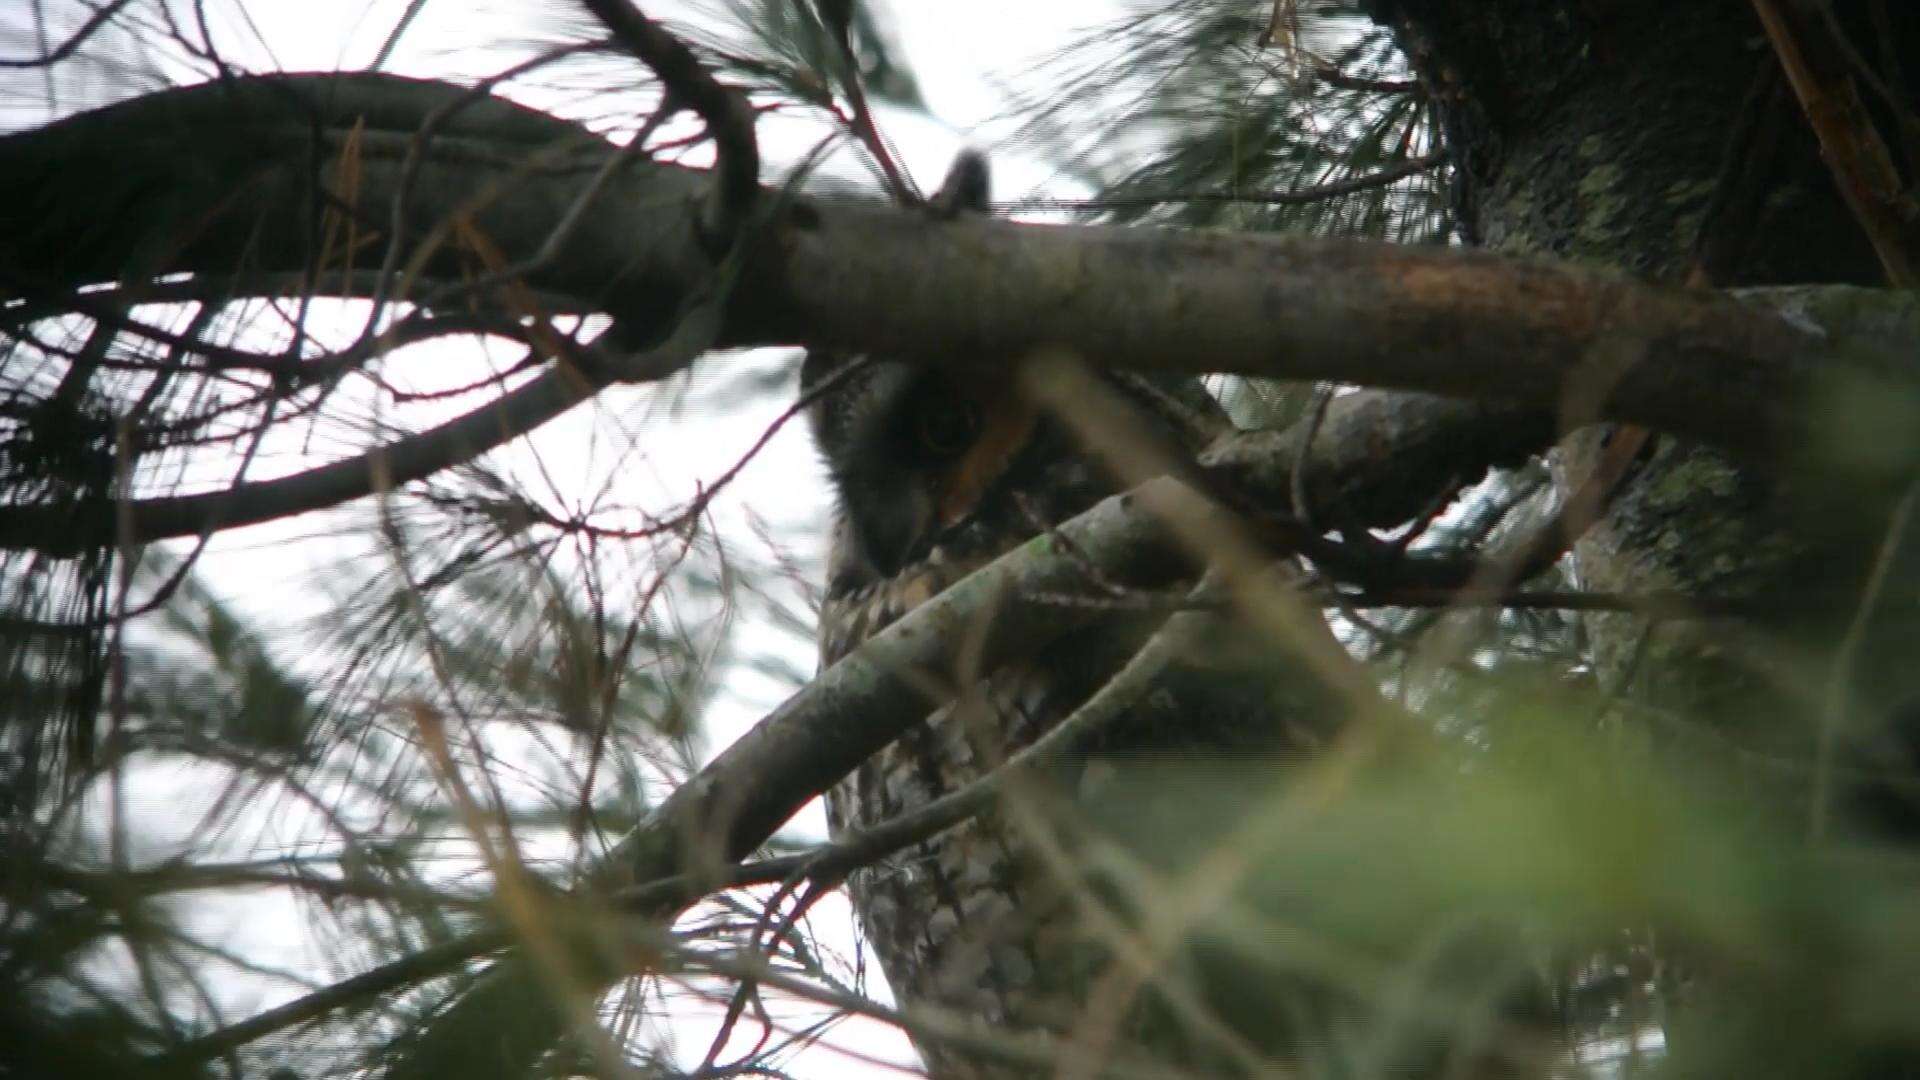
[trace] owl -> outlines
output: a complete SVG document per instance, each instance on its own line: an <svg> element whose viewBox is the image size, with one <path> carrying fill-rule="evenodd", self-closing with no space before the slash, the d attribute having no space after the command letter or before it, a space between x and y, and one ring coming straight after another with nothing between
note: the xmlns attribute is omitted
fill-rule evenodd
<svg viewBox="0 0 1920 1080"><path fill-rule="evenodd" d="M846 882L853 906L897 1000L944 1033L908 1030L936 1079L1095 1074L1123 1060L1136 1075L1532 1076L1551 1038L1527 1038L1519 1058L1481 1032L1464 1041L1440 1019L1414 1019L1292 965L1286 950L1249 949L1194 924L1142 952L1154 902L1140 888L1143 867L1168 897L1201 861L1260 820L1247 816L1351 728L1357 682L1321 666L1342 649L1324 624L1314 662L1221 613L1187 620L1179 649L1155 676L1150 690L1078 746L1073 760L1003 786L993 808L856 872ZM806 415L836 498L817 643L824 668L977 569L1118 491L1120 484L1062 417L1042 408L1005 364L950 365L813 349L800 366ZM926 715L825 794L830 829L837 837L885 823L978 780L1067 718L1139 651L1165 618L1119 603L1087 627L996 670L954 669L913 673L930 690ZM1133 419L1127 438L1151 441L1177 472L1231 425L1217 401L1192 378L1100 370L1094 376ZM1455 991L1490 979L1506 1016L1488 1031L1550 1030L1512 1022L1538 1013L1531 976L1477 960L1474 980L1449 967L1444 984ZM964 154L923 211L940 222L985 209L986 162ZM1278 893L1240 895L1257 917L1292 926L1284 898L1302 885L1277 865ZM1051 1035L1052 1061L1003 1052L994 1051L996 1037L1033 1030ZM1256 869L1224 846L1237 875ZM1276 551L1281 577L1301 569Z"/></svg>
<svg viewBox="0 0 1920 1080"><path fill-rule="evenodd" d="M995 1031L1041 1029L1066 1037L1083 1021L1082 1001L1108 964L1103 941L1080 908L1085 886L1060 851L1078 846L1074 821L1109 760L1147 748L1163 753L1201 744L1212 750L1289 741L1271 680L1231 675L1204 663L1169 673L1167 684L1110 729L1086 758L1026 784L1013 804L926 840L854 875L847 885L866 936L900 1002L943 1010ZM820 388L807 415L837 498L819 634L820 662L829 665L960 578L1117 490L1115 482L1058 421L1025 397L1012 377L870 358L843 370L850 358L818 350L802 363L802 390ZM997 672L926 672L949 683L954 695L826 795L830 827L838 835L888 820L976 780L1067 716L1138 648L1155 625L1143 615L1116 612L1092 628ZM1210 421L1225 422L1199 385L1109 372L1102 377L1170 444L1193 449ZM942 1045L919 1046L935 1077L1030 1075Z"/></svg>
<svg viewBox="0 0 1920 1080"><path fill-rule="evenodd" d="M1289 717L1326 714L1322 700L1302 703L1299 680L1223 672L1216 663L1180 664L1076 763L1023 783L994 811L930 838L854 875L847 884L863 929L899 1002L971 1022L986 1033L1035 1028L1068 1038L1086 1021L1082 1000L1110 967L1107 941L1085 908L1087 885L1075 865L1086 839L1078 825L1107 763L1187 750L1267 752L1299 740ZM835 511L819 630L820 662L830 664L967 574L1118 490L1114 479L1057 418L1039 407L1003 365L957 368L815 350L801 364L809 424L835 493ZM1142 613L1117 612L1096 626L995 672L923 672L953 695L826 795L830 827L836 835L886 821L976 780L1061 721L1135 652L1156 624ZM1189 455L1229 425L1217 403L1195 380L1106 371L1099 375L1136 414L1145 436ZM938 221L982 208L987 189L984 161L963 155L925 210ZM970 1078L1034 1073L948 1042L918 1044L934 1076ZM1134 1040L1150 1019L1135 1018L1120 1033Z"/></svg>

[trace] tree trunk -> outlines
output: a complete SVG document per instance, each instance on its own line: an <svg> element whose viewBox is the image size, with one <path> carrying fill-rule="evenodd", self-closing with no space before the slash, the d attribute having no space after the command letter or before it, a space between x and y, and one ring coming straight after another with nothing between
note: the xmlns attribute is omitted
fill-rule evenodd
<svg viewBox="0 0 1920 1080"><path fill-rule="evenodd" d="M1374 0L1373 14L1391 27L1434 98L1457 169L1455 204L1462 236L1493 248L1589 260L1658 280L1723 286L1807 282L1880 282L1874 251L1841 199L1750 5L1742 0L1678 4L1650 0ZM1697 445L1659 438L1645 450L1642 465L1578 548L1578 570L1587 585L1601 589L1674 588L1692 596L1796 598L1796 611L1753 629L1776 651L1762 669L1724 626L1658 633L1637 687L1684 716L1712 716L1779 750L1806 754L1816 741L1806 694L1780 694L1780 655L1797 661L1790 687L1819 686L1841 623L1851 615L1889 513L1889 493L1795 484L1792 477L1760 477ZM1601 616L1591 620L1605 677L1622 681L1641 634L1635 619ZM1564 446L1562 484L1578 484L1612 433L1588 430ZM1906 696L1887 672L1862 664L1855 689L1884 710ZM1887 43L1913 68L1920 67L1920 23L1902 17L1904 38ZM1591 404L1569 401L1570 421L1593 416ZM1836 409L1829 422L1843 438L1846 415Z"/></svg>
<svg viewBox="0 0 1920 1080"><path fill-rule="evenodd" d="M1724 286L1811 282L1884 283L1874 249L1843 201L1751 4L1738 0L1371 0L1369 11L1393 32L1432 98L1456 169L1453 205L1462 239L1506 252L1554 254L1668 282ZM1684 595L1792 599L1777 617L1649 625L1637 617L1595 614L1587 623L1602 684L1651 707L1633 715L1676 719L1652 737L1726 753L1724 737L1774 763L1751 784L1764 807L1822 830L1829 811L1850 827L1920 835L1913 808L1881 791L1828 789L1815 778L1835 760L1908 769L1920 766L1914 730L1899 730L1920 685L1913 659L1915 559L1892 559L1880 606L1905 609L1860 619L1858 645L1844 645L1899 494L1757 474L1698 444L1659 436L1638 450L1638 466L1575 549L1580 583L1597 590L1675 589ZM1876 33L1868 4L1841 2L1835 11L1871 62L1920 71L1920 21L1901 3L1884 5L1895 34ZM1556 472L1564 493L1590 475L1610 439L1634 446L1635 431L1592 427L1565 440ZM1804 1056L1820 1041L1796 1023L1719 1035ZM1859 1075L1864 1064L1825 1059L1802 1074L1781 1059L1780 1074ZM1842 441L1855 414L1836 404L1825 422ZM1569 401L1569 425L1594 416L1591 403ZM1685 1061L1684 1030L1669 1045ZM1910 97L1895 73L1884 80Z"/></svg>

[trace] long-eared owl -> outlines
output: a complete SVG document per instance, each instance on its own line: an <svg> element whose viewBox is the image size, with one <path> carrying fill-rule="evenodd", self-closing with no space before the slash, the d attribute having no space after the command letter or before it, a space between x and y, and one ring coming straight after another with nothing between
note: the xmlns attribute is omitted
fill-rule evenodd
<svg viewBox="0 0 1920 1080"><path fill-rule="evenodd" d="M874 357L844 372L847 355L814 350L802 364L801 389L817 393L808 417L838 499L819 634L821 662L827 665L973 570L1117 490L1113 480L1056 419L1031 402L1003 364L988 372ZM1092 757L1033 781L1032 796L935 836L854 875L848 886L867 938L902 1003L937 1007L996 1031L1036 1028L1066 1037L1080 1023L1080 998L1107 964L1106 952L1076 906L1076 886L1062 870L1050 817L1035 808L1071 806L1100 776ZM973 781L1063 719L1138 647L1150 626L1142 616L1120 614L1014 665L990 673L928 672L956 695L827 794L829 822L836 835L893 818ZM1185 691L1156 692L1114 727L1100 749L1121 753L1132 746L1276 741L1268 690L1256 681L1225 690L1203 670L1188 674ZM1198 382L1107 373L1099 375L1169 445L1195 450L1200 431L1226 422ZM927 1040L917 1040L935 1077L1024 1074ZM1197 686L1208 714L1192 723ZM984 198L983 178L968 197Z"/></svg>

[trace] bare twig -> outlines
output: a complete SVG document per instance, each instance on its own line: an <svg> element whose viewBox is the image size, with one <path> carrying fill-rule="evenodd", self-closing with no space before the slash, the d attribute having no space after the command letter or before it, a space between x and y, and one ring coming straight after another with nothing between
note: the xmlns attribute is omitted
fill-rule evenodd
<svg viewBox="0 0 1920 1080"><path fill-rule="evenodd" d="M1305 417L1305 426L1301 439L1300 451L1294 459L1289 480L1289 495L1294 515L1307 532L1317 534L1320 530L1315 527L1315 518L1308 494L1308 474L1313 443L1319 431L1335 393L1334 384L1324 383L1315 387Z"/></svg>
<svg viewBox="0 0 1920 1080"><path fill-rule="evenodd" d="M1365 78L1345 73L1331 63L1320 62L1313 65L1311 69L1316 79L1336 88L1356 91L1378 93L1419 93L1422 89L1418 80L1392 80Z"/></svg>
<svg viewBox="0 0 1920 1080"><path fill-rule="evenodd" d="M526 432L586 399L600 386L576 368L552 368L525 385L454 420L351 458L285 477L242 484L223 491L130 501L82 500L47 508L48 516L70 523L64 530L46 533L36 515L17 513L0 526L0 546L28 546L53 554L69 555L102 542L101 520L111 521L118 508L127 515L129 535L135 543L261 522L333 505L369 494L376 489L376 477L384 476L387 483L402 483L428 476Z"/></svg>
<svg viewBox="0 0 1920 1080"><path fill-rule="evenodd" d="M1533 590L1474 587L1444 588L1405 586L1342 594L1343 601L1354 608L1490 608L1639 613L1665 620L1726 618L1780 610L1781 604L1746 600L1725 600L1671 592L1617 593L1543 589Z"/></svg>
<svg viewBox="0 0 1920 1080"><path fill-rule="evenodd" d="M1088 699L1044 735L1005 760L999 767L969 784L886 821L851 834L808 855L803 865L809 875L833 881L908 845L926 839L973 816L990 806L1007 784L1022 776L1042 772L1067 761L1101 730L1143 697L1164 667L1181 654L1195 631L1194 612L1175 615ZM1189 592L1188 601L1217 609L1210 587Z"/></svg>
<svg viewBox="0 0 1920 1080"><path fill-rule="evenodd" d="M275 1032L318 1019L332 1011L441 975L467 962L508 946L511 937L503 930L484 930L424 949L193 1039L150 1060L155 1073L206 1061Z"/></svg>
<svg viewBox="0 0 1920 1080"><path fill-rule="evenodd" d="M1813 29L1795 19L1780 0L1751 0L1812 129L1840 191L1876 251L1890 284L1905 288L1920 282L1920 224L1903 220L1896 206L1902 185L1891 156L1846 74L1828 70L1817 52Z"/></svg>
<svg viewBox="0 0 1920 1080"><path fill-rule="evenodd" d="M1876 611L1890 573L1908 532L1916 499L1920 497L1920 480L1909 486L1892 508L1858 601L1832 662L1825 690L1815 763L1814 784L1811 799L1810 832L1815 839L1824 838L1829 826L1835 760L1847 708L1855 658L1866 637L1871 617Z"/></svg>
<svg viewBox="0 0 1920 1080"><path fill-rule="evenodd" d="M131 0L111 0L113 1L95 9L86 21L72 34L58 46L37 57L25 59L14 59L0 58L0 69L24 69L44 67L58 63L71 55L98 31L112 21L128 4Z"/></svg>
<svg viewBox="0 0 1920 1080"><path fill-rule="evenodd" d="M1590 474L1568 495L1550 519L1539 526L1507 556L1496 560L1485 560L1470 585L1496 591L1525 581L1553 566L1605 514L1651 436L1645 428L1623 424L1612 431Z"/></svg>
<svg viewBox="0 0 1920 1080"><path fill-rule="evenodd" d="M710 245L721 252L731 247L743 222L759 197L760 160L753 114L742 94L718 81L683 42L640 12L629 0L581 0L609 31L615 40L653 70L671 100L684 104L700 116L715 141L716 181L704 220Z"/></svg>
<svg viewBox="0 0 1920 1080"><path fill-rule="evenodd" d="M46 509L67 524L52 535L34 535L35 516L17 511L0 524L0 546L29 546L54 554L71 554L102 542L102 522L124 515L128 538L137 543L261 522L338 504L389 486L424 478L526 433L585 400L615 380L648 381L666 377L690 364L711 342L699 334L699 311L690 312L673 338L648 352L615 358L593 347L552 340L571 354L524 385L453 420L350 458L286 477L238 484L222 491L138 500L81 500Z"/></svg>
<svg viewBox="0 0 1920 1080"><path fill-rule="evenodd" d="M852 41L852 4L849 0L838 2L816 3L816 10L839 51L841 85L852 113L845 120L855 136L866 149L877 165L890 196L897 205L911 207L919 204L921 199L909 176L899 167L889 146L875 123L860 76L860 66Z"/></svg>
<svg viewBox="0 0 1920 1080"><path fill-rule="evenodd" d="M1407 160L1366 175L1295 190L1271 192L1199 192L1187 191L1114 196L1087 200L1031 199L995 205L996 211L1009 213L1037 211L1087 212L1148 208L1169 203L1227 203L1269 205L1305 205L1391 185L1446 163L1446 154L1438 152Z"/></svg>

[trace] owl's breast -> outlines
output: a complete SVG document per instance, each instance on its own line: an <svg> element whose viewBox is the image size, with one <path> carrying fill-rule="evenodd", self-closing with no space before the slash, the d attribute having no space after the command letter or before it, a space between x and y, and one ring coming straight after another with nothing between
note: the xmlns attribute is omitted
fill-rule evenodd
<svg viewBox="0 0 1920 1080"><path fill-rule="evenodd" d="M1033 1005L1045 1000L1042 958L1052 952L1046 938L1068 924L1061 916L1069 899L1033 859L1031 838L1005 814L999 813L954 827L859 871L848 884L867 936L898 999L936 1005L995 1024L1034 1024ZM998 671L960 699L941 707L827 794L829 822L836 835L875 825L972 783L1040 734L1057 714L1053 678L1037 665Z"/></svg>

